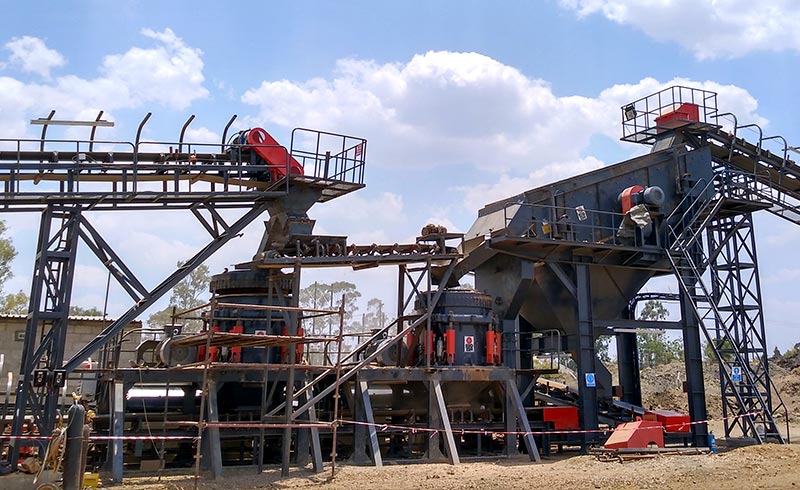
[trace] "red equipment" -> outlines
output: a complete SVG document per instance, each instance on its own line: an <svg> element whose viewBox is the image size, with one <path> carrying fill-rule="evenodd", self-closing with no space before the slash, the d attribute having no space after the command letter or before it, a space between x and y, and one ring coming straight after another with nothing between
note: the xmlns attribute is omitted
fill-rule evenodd
<svg viewBox="0 0 800 490"><path fill-rule="evenodd" d="M288 346L284 345L280 347L280 354L281 362L285 364L289 364ZM296 353L295 362L300 364L304 350L303 348L304 344L295 344L295 355ZM289 336L288 326L283 326L282 331L282 336ZM302 327L298 327L297 336L304 337L304 330Z"/></svg>
<svg viewBox="0 0 800 490"><path fill-rule="evenodd" d="M241 362L242 347L231 347L229 353L229 362L233 362L236 363ZM239 325L234 325L229 331L229 333L233 333L240 334L244 332L243 326Z"/></svg>
<svg viewBox="0 0 800 490"><path fill-rule="evenodd" d="M487 330L486 337L486 361L487 365L497 365L501 363L501 351L500 340L501 338L499 333L493 330Z"/></svg>
<svg viewBox="0 0 800 490"><path fill-rule="evenodd" d="M209 361L214 362L218 361L219 355L219 347L213 346L209 348ZM205 345L198 346L197 357L197 362L206 362L206 349ZM211 328L211 332L219 332L221 329L217 326Z"/></svg>
<svg viewBox="0 0 800 490"><path fill-rule="evenodd" d="M666 112L655 118L656 125L661 126L670 126L672 127L680 125L674 123L681 123L690 121L699 122L699 107L697 104L687 103L681 103L678 107L670 111Z"/></svg>
<svg viewBox="0 0 800 490"><path fill-rule="evenodd" d="M623 190L619 197L623 214L627 213L633 206L633 201L632 196L641 192L646 188L640 185L634 185Z"/></svg>
<svg viewBox="0 0 800 490"><path fill-rule="evenodd" d="M269 171L272 181L278 180L286 176L287 157L288 157L289 173L293 175L303 175L304 171L303 166L293 157L265 130L261 128L254 128L249 130L246 137L248 148L254 151L271 167Z"/></svg>
<svg viewBox="0 0 800 490"><path fill-rule="evenodd" d="M646 410L644 416L644 420L659 422L664 428L665 432L670 433L690 433L691 422L690 417L691 416L670 410Z"/></svg>
<svg viewBox="0 0 800 490"><path fill-rule="evenodd" d="M554 430L569 430L579 428L578 412L578 408L574 406L554 406L550 407L544 407L542 410L543 422L552 422Z"/></svg>
<svg viewBox="0 0 800 490"><path fill-rule="evenodd" d="M659 422L644 420L630 422L618 425L604 445L604 449L633 448L664 447L664 440L663 425Z"/></svg>
<svg viewBox="0 0 800 490"><path fill-rule="evenodd" d="M449 329L444 332L446 351L446 363L450 365L454 364L455 360L456 337L456 333L454 329Z"/></svg>

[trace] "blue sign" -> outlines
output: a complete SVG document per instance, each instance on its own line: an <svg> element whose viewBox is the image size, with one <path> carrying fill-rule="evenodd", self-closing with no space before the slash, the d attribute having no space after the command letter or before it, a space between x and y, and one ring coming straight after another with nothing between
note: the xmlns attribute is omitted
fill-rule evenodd
<svg viewBox="0 0 800 490"><path fill-rule="evenodd" d="M592 388L596 387L596 378L595 373L586 373L585 375L585 379L586 387Z"/></svg>
<svg viewBox="0 0 800 490"><path fill-rule="evenodd" d="M740 383L742 380L742 376L741 367L737 366L733 366L731 371L731 375L732 381L736 383Z"/></svg>

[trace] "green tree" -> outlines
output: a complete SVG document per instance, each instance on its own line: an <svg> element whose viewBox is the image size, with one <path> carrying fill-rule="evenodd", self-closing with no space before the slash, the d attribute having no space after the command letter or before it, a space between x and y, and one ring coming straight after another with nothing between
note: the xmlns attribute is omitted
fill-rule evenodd
<svg viewBox="0 0 800 490"><path fill-rule="evenodd" d="M0 312L8 314L23 314L27 313L28 300L26 294L20 290L17 294L1 295L5 282L13 276L11 268L11 263L18 254L10 238L6 237L7 227L4 221L0 221Z"/></svg>
<svg viewBox="0 0 800 490"><path fill-rule="evenodd" d="M17 255L17 252L13 245L11 239L6 237L7 227L4 221L0 221L0 291L7 280L14 276L11 270L11 263Z"/></svg>
<svg viewBox="0 0 800 490"><path fill-rule="evenodd" d="M329 284L316 282L300 290L299 305L304 308L331 310L339 309L343 296L345 301L345 312L344 316L345 332L354 331L356 323L353 319L359 308L357 302L361 295L355 284L345 281L339 281ZM310 330L309 334L316 335L327 333L336 334L338 330L338 320L335 315L330 315L306 320L305 328Z"/></svg>
<svg viewBox="0 0 800 490"><path fill-rule="evenodd" d="M103 312L98 309L99 308L94 307L86 308L78 306L70 306L69 311L69 316L103 316Z"/></svg>
<svg viewBox="0 0 800 490"><path fill-rule="evenodd" d="M713 339L714 345L716 345L718 350L722 351L721 355L724 360L730 362L735 358L735 355L731 353L726 353L723 351L729 350L731 344L727 339L723 340L719 339ZM707 343L704 345L703 352L704 358L706 362L717 362L718 360L711 343Z"/></svg>
<svg viewBox="0 0 800 490"><path fill-rule="evenodd" d="M200 306L207 301L203 296L208 293L208 288L210 280L210 274L208 266L201 264L173 288L169 305L163 309L150 315L146 322L148 327L158 327L172 323L173 306L179 312ZM198 331L203 323L198 320L188 320L183 322L189 331ZM179 261L176 266L181 267L184 263ZM196 315L191 316L196 316L200 314L199 310Z"/></svg>
<svg viewBox="0 0 800 490"><path fill-rule="evenodd" d="M639 318L641 320L658 321L665 320L669 315L669 311L664 306L662 302L657 300L648 300L645 304L640 313Z"/></svg>
<svg viewBox="0 0 800 490"><path fill-rule="evenodd" d="M19 292L10 294L0 297L0 312L6 314L27 314L29 305L29 297L24 291L20 290Z"/></svg>
<svg viewBox="0 0 800 490"><path fill-rule="evenodd" d="M314 283L300 290L299 299L299 305L304 308L317 309L328 309L330 302L330 284L315 282ZM316 315L311 318L304 320L304 327L310 335L319 335L323 333L325 328L329 323L329 319Z"/></svg>
<svg viewBox="0 0 800 490"><path fill-rule="evenodd" d="M385 312L385 305L383 301L378 298L372 298L367 303L367 310L364 316L364 330L379 329L385 327L388 321L388 317Z"/></svg>
<svg viewBox="0 0 800 490"><path fill-rule="evenodd" d="M683 348L681 340L670 340L660 333L654 333L650 334L641 334L637 335L637 341L639 353L640 367L653 367L661 364L665 364L675 360L679 360L683 358ZM658 321L667 319L670 313L659 300L648 300L639 315L640 320Z"/></svg>
<svg viewBox="0 0 800 490"><path fill-rule="evenodd" d="M598 336L595 340L595 351L597 359L604 362L610 362L611 360L609 351L611 339L611 336Z"/></svg>

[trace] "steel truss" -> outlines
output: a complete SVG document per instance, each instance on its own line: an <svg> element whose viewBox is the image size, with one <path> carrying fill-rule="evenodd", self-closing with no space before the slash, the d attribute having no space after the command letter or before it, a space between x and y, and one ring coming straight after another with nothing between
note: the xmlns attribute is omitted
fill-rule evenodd
<svg viewBox="0 0 800 490"><path fill-rule="evenodd" d="M247 225L266 211L267 201L259 201L236 221L230 224L218 217L222 230L214 234L208 244L155 287L148 290L83 215L80 207L48 206L43 213L25 337L21 375L17 389L12 434L21 435L29 411L40 434L50 434L56 421L59 391L66 379L67 374L112 339L128 324L151 306L226 243L240 234ZM64 359L68 315L79 239L83 241L131 297L134 304L68 360ZM11 453L12 460L18 455L18 444Z"/></svg>
<svg viewBox="0 0 800 490"><path fill-rule="evenodd" d="M95 141L95 124L89 140L45 139L48 124L55 124L54 111L40 121L44 124L40 140L0 139L0 208L4 211L35 211L43 214L33 277L20 380L17 388L12 435L21 436L29 413L39 434L47 436L55 424L59 388L69 374L89 356L108 343L131 322L265 211L279 213L287 207L301 212L317 202L323 202L364 187L362 178L367 144L364 139L303 129L293 132L292 147L246 144L234 137L234 143L226 143L227 134L235 116L225 126L221 144L211 145L184 142L184 136L193 116L183 125L178 142L142 141L141 135L150 113L140 122L134 142ZM89 211L124 210L189 210L211 237L205 246L152 289L147 289L84 215ZM64 359L70 300L79 239L84 242L128 294L134 304L68 360ZM278 164L255 160L251 154L268 146L281 155ZM312 138L313 149L295 148L294 135L298 131ZM303 176L289 173L293 153L306 165ZM245 210L241 216L230 222L220 211ZM9 461L17 461L20 442L9 453Z"/></svg>
<svg viewBox="0 0 800 490"><path fill-rule="evenodd" d="M786 408L769 375L768 356L754 231L751 213L721 217L712 222L706 232L710 254L713 259L709 265L712 298L719 316L714 320L711 341L720 356L720 370L729 372L747 370L747 375L728 376L720 371L720 382L722 393L722 404L726 438L738 428L744 436L759 440L773 438L782 441L782 437L771 414L783 411L785 416Z"/></svg>

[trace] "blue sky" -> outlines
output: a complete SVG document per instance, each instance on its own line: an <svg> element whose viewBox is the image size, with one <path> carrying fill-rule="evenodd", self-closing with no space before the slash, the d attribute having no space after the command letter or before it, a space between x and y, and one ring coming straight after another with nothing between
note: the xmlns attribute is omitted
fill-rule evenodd
<svg viewBox="0 0 800 490"><path fill-rule="evenodd" d="M677 81L720 92L719 107L800 145L800 105L797 94L800 6L789 0L750 2L735 0L546 0L542 1L332 2L213 2L103 1L30 3L3 1L4 30L0 38L0 137L25 137L37 134L26 122L56 109L60 118L90 119L102 108L118 126L101 134L106 139L132 140L139 120L151 110L147 139L174 141L185 118L196 113L188 139L216 142L231 114L239 114L239 127L263 126L285 143L291 127L306 126L368 138L367 189L311 210L319 233L349 234L353 243L389 243L410 241L425 223L434 222L465 232L482 204L558 179L629 158L647 149L619 142L619 106ZM174 262L192 255L205 241L204 231L179 213L164 213L156 218L134 214L90 217L148 286L160 281ZM800 340L795 312L800 305L792 293L800 268L789 261L800 231L768 216L757 221L769 342L784 349ZM29 290L37 225L33 216L7 215L12 237L20 253L6 291ZM357 283L365 297L381 296L390 306L394 303L394 270L359 272L337 271L306 275L306 280L348 279ZM81 252L74 304L102 307L105 272L86 249ZM263 228L258 222L208 262L214 272L253 255ZM130 306L117 290L110 302L112 316Z"/></svg>

